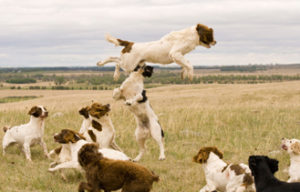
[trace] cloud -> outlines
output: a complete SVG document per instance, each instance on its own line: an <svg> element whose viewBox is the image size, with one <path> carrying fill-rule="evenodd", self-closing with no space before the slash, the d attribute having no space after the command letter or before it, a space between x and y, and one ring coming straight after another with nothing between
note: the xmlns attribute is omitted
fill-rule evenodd
<svg viewBox="0 0 300 192"><path fill-rule="evenodd" d="M262 1L256 0L252 1L244 0L214 0L208 1L200 0L188 0L184 1L174 0L159 1L155 0L148 1L134 0L123 1L119 0L76 0L72 1L64 0L45 0L41 1L31 0L22 1L18 0L0 1L0 28L0 53L5 53L5 58L0 57L0 67L7 66L31 66L64 65L93 65L97 62L97 58L101 59L111 55L118 55L121 48L117 48L104 40L104 34L109 33L120 38L133 41L149 41L156 40L173 30L179 30L200 23L207 24L215 29L215 37L219 44L209 50L201 47L192 52L195 63L202 65L202 63L224 65L229 63L246 64L255 61L269 63L275 60L285 63L296 62L300 61L299 49L300 45L300 3L296 0L268 0Z"/></svg>

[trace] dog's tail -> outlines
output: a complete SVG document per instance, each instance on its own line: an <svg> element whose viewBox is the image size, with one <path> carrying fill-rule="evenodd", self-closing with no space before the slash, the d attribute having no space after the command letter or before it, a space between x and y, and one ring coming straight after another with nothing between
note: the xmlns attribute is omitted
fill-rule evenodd
<svg viewBox="0 0 300 192"><path fill-rule="evenodd" d="M106 34L105 39L109 42L115 44L115 46L120 46L121 45L118 39L114 37L109 34Z"/></svg>
<svg viewBox="0 0 300 192"><path fill-rule="evenodd" d="M119 39L118 39L114 37L109 34L106 34L105 39L109 42L115 44L115 46L122 46L126 47L130 45L131 44L133 43L128 41L127 41Z"/></svg>

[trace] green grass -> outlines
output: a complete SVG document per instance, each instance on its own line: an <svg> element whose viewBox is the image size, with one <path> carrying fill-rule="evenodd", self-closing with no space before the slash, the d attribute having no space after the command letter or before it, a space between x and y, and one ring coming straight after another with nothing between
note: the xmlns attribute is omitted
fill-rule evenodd
<svg viewBox="0 0 300 192"><path fill-rule="evenodd" d="M0 98L0 103L8 103L21 101L28 100L32 99L39 98L38 96L10 96L6 97Z"/></svg>

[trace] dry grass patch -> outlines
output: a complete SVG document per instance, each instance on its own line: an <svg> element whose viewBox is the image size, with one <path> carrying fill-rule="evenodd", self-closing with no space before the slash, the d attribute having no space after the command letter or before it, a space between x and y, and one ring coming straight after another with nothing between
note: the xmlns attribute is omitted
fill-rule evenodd
<svg viewBox="0 0 300 192"><path fill-rule="evenodd" d="M153 192L181 192L198 191L205 183L204 175L200 165L192 162L192 157L196 154L200 147L207 146L217 146L224 154L225 161L234 162L247 162L248 155L255 154L269 155L280 160L280 169L276 176L282 179L287 179L287 174L281 171L288 165L289 156L280 150L280 141L282 137L293 138L300 138L300 90L300 86L299 82L291 82L251 85L181 85L161 87L148 90L148 97L165 131L166 161L158 161L159 149L155 142L151 139L147 144L148 150L142 159L140 163L160 175L160 182L154 184ZM46 106L50 113L49 117L46 121L45 140L50 150L58 145L53 141L53 134L64 128L79 130L82 118L77 114L80 107L90 104L92 100L103 103L108 103L112 105L111 117L117 133L116 143L130 156L135 157L138 152L138 147L134 137L135 123L132 115L122 102L116 102L111 99L112 91L24 91L10 90L0 92L2 96L15 95L43 95L42 98L14 103L0 104L0 126L7 125L14 125L27 122L29 117L26 113L32 105L42 104ZM0 154L1 161L0 168L0 191L76 191L80 181L85 179L75 172L68 171L69 182L62 181L58 174L53 174L46 172L50 161L44 158L42 150L39 146L33 147L32 152L33 164L26 162L21 150L14 146L9 149L5 157ZM1 139L4 132L0 132Z"/></svg>

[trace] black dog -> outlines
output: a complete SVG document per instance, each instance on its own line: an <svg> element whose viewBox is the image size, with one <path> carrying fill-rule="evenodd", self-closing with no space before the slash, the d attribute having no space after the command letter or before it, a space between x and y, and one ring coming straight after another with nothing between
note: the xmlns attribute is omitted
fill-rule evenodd
<svg viewBox="0 0 300 192"><path fill-rule="evenodd" d="M266 156L250 156L248 161L252 174L254 177L256 189L257 192L300 192L300 183L289 183L278 180L274 175L275 172L278 171L278 162L276 159L272 159Z"/></svg>

